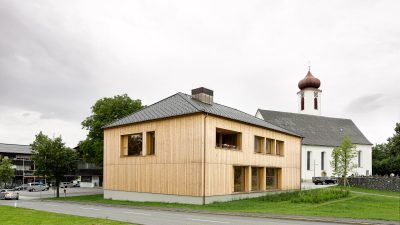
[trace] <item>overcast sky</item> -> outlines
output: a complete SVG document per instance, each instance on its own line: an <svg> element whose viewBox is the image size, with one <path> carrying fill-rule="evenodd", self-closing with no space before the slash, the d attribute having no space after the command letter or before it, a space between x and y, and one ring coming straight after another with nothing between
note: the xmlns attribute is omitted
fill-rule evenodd
<svg viewBox="0 0 400 225"><path fill-rule="evenodd" d="M306 74L310 60L312 73L321 80L322 100L322 112L323 116L351 118L372 143L380 143L393 134L395 123L400 121L400 1L298 1L214 1L97 1L12 1L0 0L0 143L30 144L40 130L51 136L60 134L69 147L73 147L87 135L79 123L90 114L90 108L98 99L124 93L148 105L178 92L190 93L191 89L204 86L214 90L215 101L254 115L258 108L291 112L297 112L297 84Z"/></svg>

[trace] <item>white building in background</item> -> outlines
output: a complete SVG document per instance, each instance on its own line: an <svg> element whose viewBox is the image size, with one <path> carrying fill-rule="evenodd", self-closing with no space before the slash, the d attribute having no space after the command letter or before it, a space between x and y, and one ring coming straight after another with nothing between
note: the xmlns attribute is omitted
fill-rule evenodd
<svg viewBox="0 0 400 225"><path fill-rule="evenodd" d="M303 180L310 180L315 176L333 176L331 163L332 159L332 152L333 148L340 145L344 135L348 135L351 139L352 143L356 145L357 153L357 157L352 161L356 166L350 174L359 175L372 175L372 145L357 127L351 119L334 118L321 116L321 99L320 80L316 78L308 71L306 77L299 82L298 86L300 90L298 93L298 113L292 113L258 109L255 116L275 125L303 136L301 158L301 176Z"/></svg>

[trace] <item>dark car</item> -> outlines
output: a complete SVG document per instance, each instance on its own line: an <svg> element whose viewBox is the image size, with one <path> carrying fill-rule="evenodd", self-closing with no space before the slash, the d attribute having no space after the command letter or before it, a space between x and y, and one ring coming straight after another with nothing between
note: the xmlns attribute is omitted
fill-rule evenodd
<svg viewBox="0 0 400 225"><path fill-rule="evenodd" d="M322 184L320 185L329 184L335 184L337 183L337 179L334 177L312 177L312 181L315 185Z"/></svg>

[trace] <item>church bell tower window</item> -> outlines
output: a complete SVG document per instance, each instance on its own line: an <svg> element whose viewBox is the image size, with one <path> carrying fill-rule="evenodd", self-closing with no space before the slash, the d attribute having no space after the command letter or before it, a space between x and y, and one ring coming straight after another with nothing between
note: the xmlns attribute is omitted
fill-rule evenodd
<svg viewBox="0 0 400 225"><path fill-rule="evenodd" d="M304 110L304 103L305 105L304 100L304 93L301 93L301 110Z"/></svg>
<svg viewBox="0 0 400 225"><path fill-rule="evenodd" d="M318 110L318 92L314 92L314 109L317 110Z"/></svg>

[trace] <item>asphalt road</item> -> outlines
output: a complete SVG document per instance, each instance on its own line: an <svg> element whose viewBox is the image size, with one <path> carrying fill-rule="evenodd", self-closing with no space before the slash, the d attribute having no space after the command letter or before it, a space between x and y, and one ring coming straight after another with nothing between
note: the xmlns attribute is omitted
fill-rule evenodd
<svg viewBox="0 0 400 225"><path fill-rule="evenodd" d="M31 192L24 190L22 191L18 191L20 195L20 199L23 200L33 200L43 198L48 198L55 197L56 193L55 190L51 189L47 191L37 192ZM99 194L103 194L103 189L99 188L66 188L66 193L67 197L69 196L90 195ZM64 197L64 189L60 187L60 197Z"/></svg>
<svg viewBox="0 0 400 225"><path fill-rule="evenodd" d="M104 218L114 220L147 225L216 225L220 224L235 225L314 225L318 224L323 225L338 224L336 223L314 222L309 221L289 220L262 218L246 217L223 215L217 215L196 213L176 212L158 210L134 209L111 206L97 206L73 203L51 201L46 201L42 202L37 200L20 200L18 201L0 201L1 205L17 206L18 207L28 208L45 211L59 213L82 216L100 218Z"/></svg>

